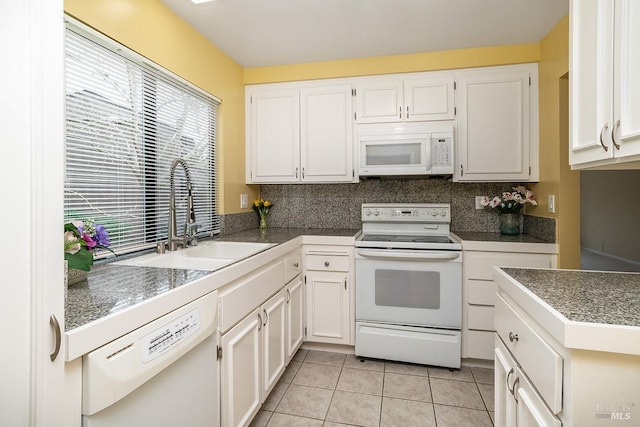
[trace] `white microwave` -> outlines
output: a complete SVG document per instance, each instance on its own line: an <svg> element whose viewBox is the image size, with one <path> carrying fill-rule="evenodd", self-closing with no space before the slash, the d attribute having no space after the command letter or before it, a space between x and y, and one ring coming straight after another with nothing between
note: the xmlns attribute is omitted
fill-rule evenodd
<svg viewBox="0 0 640 427"><path fill-rule="evenodd" d="M420 123L359 125L356 131L359 151L359 176L428 175L452 175L454 170L453 153L453 124Z"/></svg>

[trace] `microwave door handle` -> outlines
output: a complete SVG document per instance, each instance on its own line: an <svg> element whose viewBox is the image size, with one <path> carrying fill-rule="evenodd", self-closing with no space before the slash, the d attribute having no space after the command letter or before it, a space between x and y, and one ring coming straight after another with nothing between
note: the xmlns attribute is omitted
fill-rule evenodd
<svg viewBox="0 0 640 427"><path fill-rule="evenodd" d="M357 254L361 256L370 258L389 259L417 260L430 261L457 260L460 256L460 252L455 251L447 252L433 252L429 251L421 252L409 252L396 250L388 251L362 250L357 250Z"/></svg>

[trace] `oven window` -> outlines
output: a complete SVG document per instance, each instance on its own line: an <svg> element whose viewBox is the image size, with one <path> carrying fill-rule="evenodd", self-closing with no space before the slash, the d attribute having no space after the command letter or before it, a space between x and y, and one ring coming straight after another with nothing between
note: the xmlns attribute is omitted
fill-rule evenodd
<svg viewBox="0 0 640 427"><path fill-rule="evenodd" d="M440 309L440 273L432 271L412 271L379 269L375 271L375 305L380 306L386 306L436 310Z"/></svg>

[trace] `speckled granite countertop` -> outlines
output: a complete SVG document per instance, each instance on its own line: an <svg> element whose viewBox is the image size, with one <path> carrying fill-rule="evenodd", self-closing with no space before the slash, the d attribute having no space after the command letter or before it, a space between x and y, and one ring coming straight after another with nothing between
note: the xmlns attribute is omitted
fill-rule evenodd
<svg viewBox="0 0 640 427"><path fill-rule="evenodd" d="M552 242L548 242L526 234L510 235L505 235L498 232L482 232L460 231L454 231L454 233L464 241L498 242L501 243L554 243Z"/></svg>
<svg viewBox="0 0 640 427"><path fill-rule="evenodd" d="M566 349L597 351L640 355L640 273L627 273L569 270L510 268L498 268L495 277L498 287L498 296L508 299L509 304L515 303L536 323Z"/></svg>
<svg viewBox="0 0 640 427"><path fill-rule="evenodd" d="M211 274L213 271L171 269L127 266L106 263L95 266L90 273L87 281L71 286L67 291L65 302L65 330L68 331L87 324L111 314L130 308L151 298L165 293ZM264 231L254 229L221 237L214 240L272 243L280 244L304 235L340 237L353 237L359 230L272 228Z"/></svg>
<svg viewBox="0 0 640 427"><path fill-rule="evenodd" d="M503 268L504 271L533 293L552 307L570 321L617 325L623 325L640 327L640 273L624 273L566 270L550 270Z"/></svg>

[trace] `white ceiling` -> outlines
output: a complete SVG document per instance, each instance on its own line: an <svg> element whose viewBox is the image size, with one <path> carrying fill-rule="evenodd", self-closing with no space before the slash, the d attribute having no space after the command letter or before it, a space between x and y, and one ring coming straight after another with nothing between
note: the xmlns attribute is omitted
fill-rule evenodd
<svg viewBox="0 0 640 427"><path fill-rule="evenodd" d="M486 46L539 42L568 11L568 0L217 0L208 3L194 4L189 0L161 0L169 7L243 67L254 67L391 55Z"/></svg>

